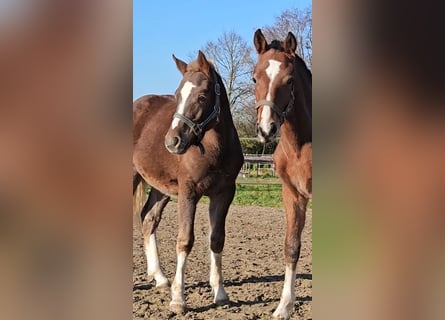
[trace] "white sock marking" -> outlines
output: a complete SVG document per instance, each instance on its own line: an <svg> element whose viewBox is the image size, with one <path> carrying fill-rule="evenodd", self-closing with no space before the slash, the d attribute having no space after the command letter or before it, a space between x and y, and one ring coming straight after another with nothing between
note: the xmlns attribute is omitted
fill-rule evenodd
<svg viewBox="0 0 445 320"><path fill-rule="evenodd" d="M286 264L285 277L282 293L279 305L273 315L275 317L280 317L284 319L288 319L289 318L294 306L295 297L294 286L295 288L296 268L292 269L292 264Z"/></svg>
<svg viewBox="0 0 445 320"><path fill-rule="evenodd" d="M218 286L220 282L221 270L221 261L222 259L221 254L215 253L211 251L211 257L210 279L210 283L212 287Z"/></svg>
<svg viewBox="0 0 445 320"><path fill-rule="evenodd" d="M214 303L223 302L228 301L228 297L223 287L222 266L222 253L215 253L211 251L211 255L210 280L210 284L214 292Z"/></svg>
<svg viewBox="0 0 445 320"><path fill-rule="evenodd" d="M188 81L186 81L181 89L180 94L180 99L178 107L176 112L182 115L184 115L185 107L187 101L193 88L196 87L192 82ZM174 118L171 125L171 128L174 129L178 126L180 120L176 118Z"/></svg>
<svg viewBox="0 0 445 320"><path fill-rule="evenodd" d="M149 276L154 276L157 286L167 284L168 282L167 278L164 275L160 267L160 265L157 248L157 242L156 238L155 233L150 235L148 240L145 244L145 252L147 260L147 272Z"/></svg>
<svg viewBox="0 0 445 320"><path fill-rule="evenodd" d="M177 256L177 266L175 278L171 288L172 294L172 299L171 304L180 304L185 305L184 290L184 282L185 268L187 256L185 252L180 252Z"/></svg>

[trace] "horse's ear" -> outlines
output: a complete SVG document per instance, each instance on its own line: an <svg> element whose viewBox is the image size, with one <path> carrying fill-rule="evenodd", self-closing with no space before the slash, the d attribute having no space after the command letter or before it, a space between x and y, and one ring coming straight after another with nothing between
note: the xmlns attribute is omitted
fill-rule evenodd
<svg viewBox="0 0 445 320"><path fill-rule="evenodd" d="M207 59L204 54L201 50L199 50L198 55L198 61L201 71L208 76L210 76L210 65Z"/></svg>
<svg viewBox="0 0 445 320"><path fill-rule="evenodd" d="M289 32L284 42L284 49L289 53L294 54L296 50L297 46L297 42L295 37L292 32Z"/></svg>
<svg viewBox="0 0 445 320"><path fill-rule="evenodd" d="M178 69L181 73L183 76L187 70L187 64L183 61L179 59L173 54L172 56L174 61L175 61L176 65Z"/></svg>
<svg viewBox="0 0 445 320"><path fill-rule="evenodd" d="M254 35L254 44L257 52L260 54L266 51L267 47L267 42L264 36L261 31L261 29L257 29Z"/></svg>

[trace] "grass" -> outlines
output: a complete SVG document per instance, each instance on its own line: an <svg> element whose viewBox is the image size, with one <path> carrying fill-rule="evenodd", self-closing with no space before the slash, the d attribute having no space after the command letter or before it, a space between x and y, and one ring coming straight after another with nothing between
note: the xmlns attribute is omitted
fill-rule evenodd
<svg viewBox="0 0 445 320"><path fill-rule="evenodd" d="M275 184L241 184L237 183L236 191L235 196L232 202L232 205L247 206L276 207L282 207L281 185ZM201 200L202 203L209 203L208 197L204 196Z"/></svg>
<svg viewBox="0 0 445 320"><path fill-rule="evenodd" d="M236 205L250 205L268 207L282 207L281 184L255 183L237 183L237 187L235 197L232 203Z"/></svg>
<svg viewBox="0 0 445 320"><path fill-rule="evenodd" d="M279 179L275 177L271 178L263 178L260 177L256 178L241 178L237 180L236 187L236 191L234 199L232 202L233 205L248 206L275 207L282 207L281 183ZM208 204L209 200L207 197L203 197L201 201Z"/></svg>
<svg viewBox="0 0 445 320"><path fill-rule="evenodd" d="M232 205L249 206L274 207L283 207L282 197L281 193L282 187L279 179L275 177L269 177L265 178L240 178L236 184L236 192ZM208 197L204 196L201 200L202 203L209 203ZM312 201L310 201L307 206L312 209ZM176 201L176 197L172 197L172 201Z"/></svg>

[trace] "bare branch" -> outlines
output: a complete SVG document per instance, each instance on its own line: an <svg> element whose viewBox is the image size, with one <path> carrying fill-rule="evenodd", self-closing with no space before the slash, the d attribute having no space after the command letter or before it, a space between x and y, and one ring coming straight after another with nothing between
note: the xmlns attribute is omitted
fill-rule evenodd
<svg viewBox="0 0 445 320"><path fill-rule="evenodd" d="M275 39L282 40L287 36L288 32L292 32L295 36L297 40L297 48L296 52L306 63L309 68L311 68L312 56L312 7L308 7L304 9L294 8L283 11L280 16L276 17L275 22L273 25L263 27L262 30L266 38L269 42Z"/></svg>

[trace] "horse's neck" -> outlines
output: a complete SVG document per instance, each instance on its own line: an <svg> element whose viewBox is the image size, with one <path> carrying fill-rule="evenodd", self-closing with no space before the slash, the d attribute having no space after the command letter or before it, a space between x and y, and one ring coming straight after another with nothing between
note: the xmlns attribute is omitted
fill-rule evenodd
<svg viewBox="0 0 445 320"><path fill-rule="evenodd" d="M231 136L234 126L230 111L230 107L229 106L224 104L225 103L221 103L221 109L219 117L219 121L215 127L215 129L219 134L222 138Z"/></svg>
<svg viewBox="0 0 445 320"><path fill-rule="evenodd" d="M281 127L281 139L285 140L289 146L296 146L297 150L307 143L312 142L312 122L310 110L310 100L305 97L301 95L297 95L298 97L295 101L291 109L289 110L285 120Z"/></svg>
<svg viewBox="0 0 445 320"><path fill-rule="evenodd" d="M220 101L220 107L219 122L217 126L217 131L218 131L222 134L229 132L233 126L233 120L231 114L230 108L230 104L227 97L227 93L223 82L221 78L219 76L219 82L221 90Z"/></svg>

